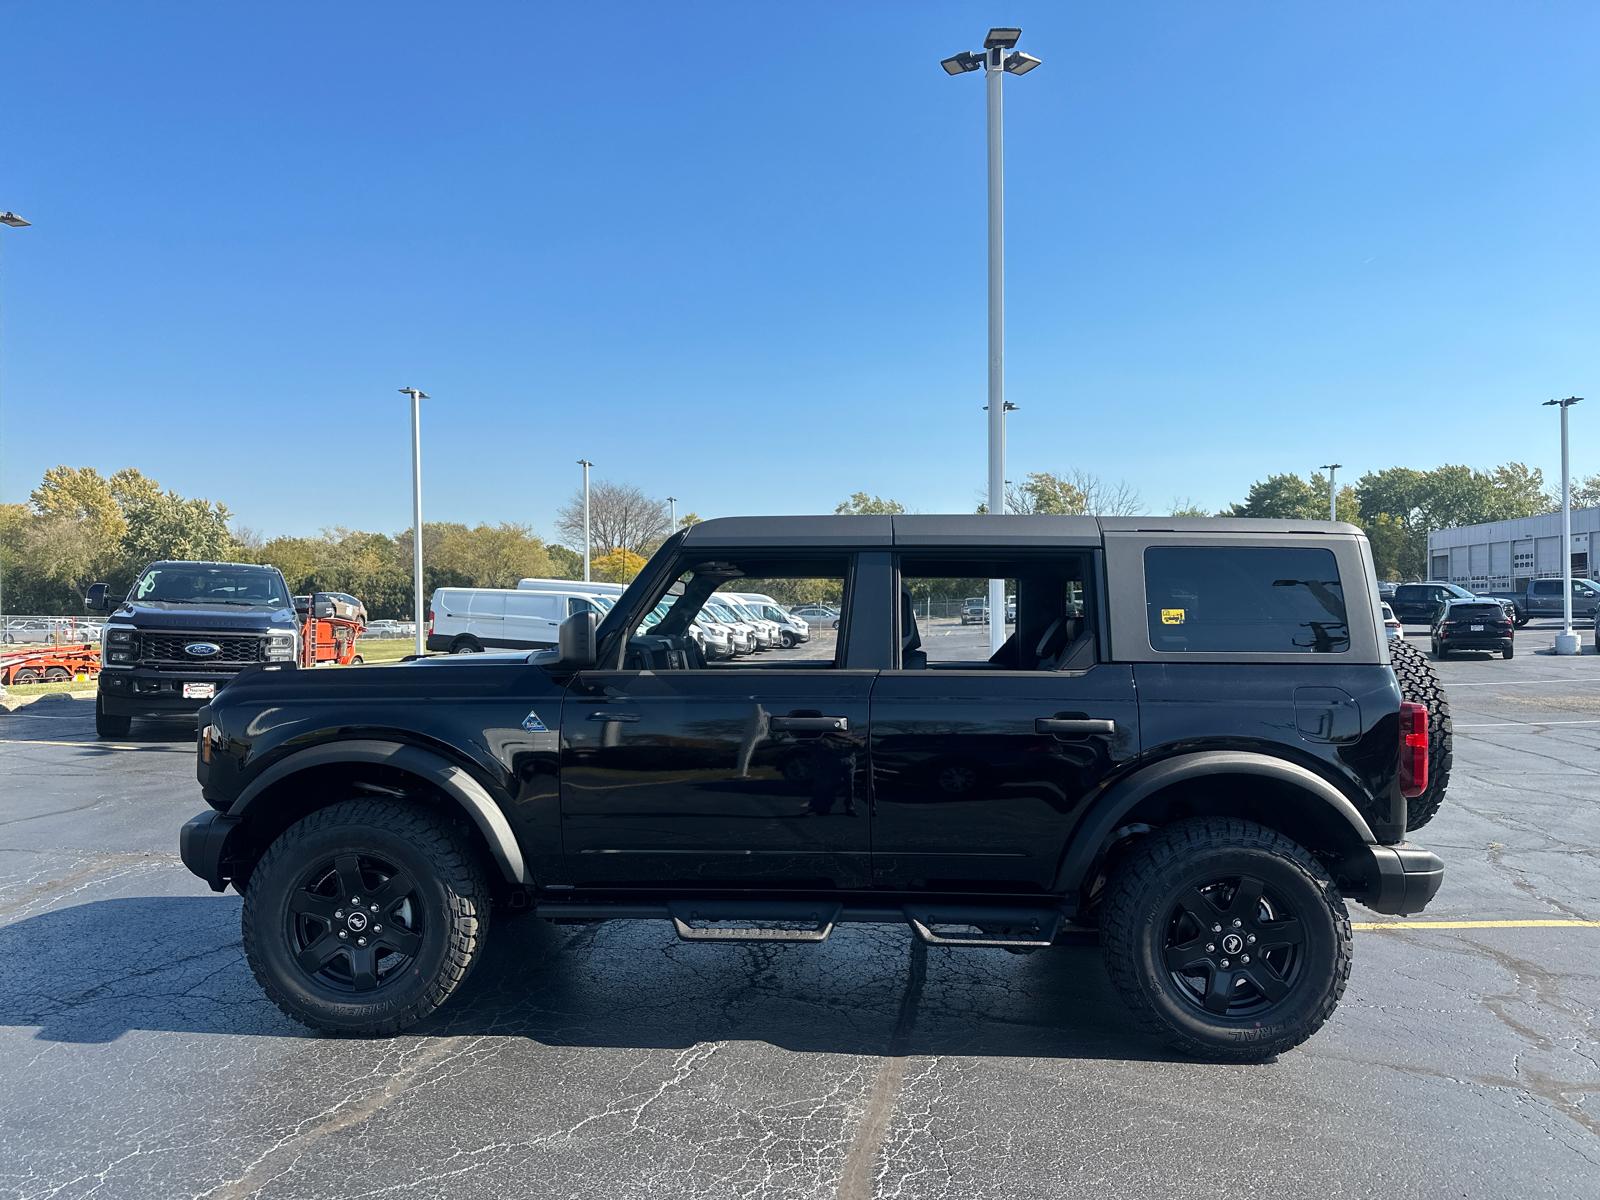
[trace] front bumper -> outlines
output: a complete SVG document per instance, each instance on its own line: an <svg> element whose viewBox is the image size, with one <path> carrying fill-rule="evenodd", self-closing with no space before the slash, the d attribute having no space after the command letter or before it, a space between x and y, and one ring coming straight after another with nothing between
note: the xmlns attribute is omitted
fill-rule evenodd
<svg viewBox="0 0 1600 1200"><path fill-rule="evenodd" d="M100 671L97 688L101 706L106 715L131 717L193 714L210 702L210 697L183 697L184 683L213 684L215 694L235 678L238 672L164 671L135 668Z"/></svg>
<svg viewBox="0 0 1600 1200"><path fill-rule="evenodd" d="M1364 890L1351 892L1352 896L1369 909L1385 915L1408 915L1422 911L1438 892L1444 878L1444 863L1436 854L1418 846L1403 843L1391 846L1368 845L1346 862L1342 873L1353 879L1363 882Z"/></svg>
<svg viewBox="0 0 1600 1200"><path fill-rule="evenodd" d="M205 811L186 822L180 831L179 844L180 857L186 868L209 885L214 892L224 891L228 881L225 865L228 839L240 822L218 811Z"/></svg>

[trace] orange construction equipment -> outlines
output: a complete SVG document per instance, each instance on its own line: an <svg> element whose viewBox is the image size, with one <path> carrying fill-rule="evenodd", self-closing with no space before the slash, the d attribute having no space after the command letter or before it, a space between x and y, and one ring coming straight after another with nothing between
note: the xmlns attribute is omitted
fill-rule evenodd
<svg viewBox="0 0 1600 1200"><path fill-rule="evenodd" d="M50 646L7 653L0 657L0 685L14 685L66 681L78 678L93 680L101 670L101 651L97 645L76 645Z"/></svg>
<svg viewBox="0 0 1600 1200"><path fill-rule="evenodd" d="M302 627L302 668L327 664L348 665L360 665L363 660L356 651L357 639L364 629L359 622L337 618L309 618Z"/></svg>

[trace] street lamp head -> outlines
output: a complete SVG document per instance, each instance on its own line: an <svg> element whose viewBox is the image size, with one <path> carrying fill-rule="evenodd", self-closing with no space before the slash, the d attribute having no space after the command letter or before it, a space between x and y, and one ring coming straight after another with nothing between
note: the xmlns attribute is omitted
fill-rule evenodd
<svg viewBox="0 0 1600 1200"><path fill-rule="evenodd" d="M594 464L588 460L577 460L578 465L586 467L592 467Z"/></svg>
<svg viewBox="0 0 1600 1200"><path fill-rule="evenodd" d="M985 49L1001 49L1010 50L1016 45L1020 38L1022 29L1014 27L992 28L989 32L984 43Z"/></svg>
<svg viewBox="0 0 1600 1200"><path fill-rule="evenodd" d="M430 398L427 394L422 392L418 389L412 388L402 388L397 390L402 394L410 395L417 400Z"/></svg>
<svg viewBox="0 0 1600 1200"><path fill-rule="evenodd" d="M1559 406L1565 408L1580 402L1583 398L1575 396L1560 400L1554 399L1544 402L1544 406Z"/></svg>
<svg viewBox="0 0 1600 1200"><path fill-rule="evenodd" d="M1015 75L1023 75L1041 65L1041 60L1023 52L1015 51L1005 57L1003 65L1004 70Z"/></svg>
<svg viewBox="0 0 1600 1200"><path fill-rule="evenodd" d="M957 55L941 61L941 65L949 75L956 75L980 69L983 65L983 56L967 52L962 52Z"/></svg>
<svg viewBox="0 0 1600 1200"><path fill-rule="evenodd" d="M0 214L0 223L16 228L31 226L31 222L27 221L10 210Z"/></svg>

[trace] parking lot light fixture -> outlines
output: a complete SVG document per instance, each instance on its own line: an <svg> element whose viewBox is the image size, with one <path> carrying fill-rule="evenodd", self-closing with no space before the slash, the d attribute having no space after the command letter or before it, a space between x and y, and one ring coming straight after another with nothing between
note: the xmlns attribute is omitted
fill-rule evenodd
<svg viewBox="0 0 1600 1200"><path fill-rule="evenodd" d="M967 73L982 62L986 72L988 243L988 420L989 514L1005 514L1005 415L1009 407L1004 400L1004 289L1002 80L1006 73L1023 74L1039 65L1039 60L1012 52L1023 31L1016 27L999 27L989 30L982 55L967 52L942 61L941 66L951 75ZM1004 581L990 580L990 612L1004 614ZM990 621L991 650L998 653L1006 637L1004 620ZM1008 59L1017 58L1016 66L1008 68Z"/></svg>
<svg viewBox="0 0 1600 1200"><path fill-rule="evenodd" d="M669 496L667 499L669 503L669 533L676 530L676 497Z"/></svg>
<svg viewBox="0 0 1600 1200"><path fill-rule="evenodd" d="M583 471L583 509L584 531L584 571L583 578L585 582L589 582L591 577L591 541L590 518L590 494L589 473L593 463L587 460L577 460Z"/></svg>
<svg viewBox="0 0 1600 1200"><path fill-rule="evenodd" d="M1329 521L1337 521L1336 502L1337 491L1335 483L1336 471L1341 468L1342 464L1324 464L1320 469L1328 471L1329 487Z"/></svg>
<svg viewBox="0 0 1600 1200"><path fill-rule="evenodd" d="M32 224L9 210L0 214L0 223L13 228L27 227ZM3 578L0 578L0 628L4 628L3 610ZM0 697L8 694L3 683L0 683Z"/></svg>
<svg viewBox="0 0 1600 1200"><path fill-rule="evenodd" d="M411 387L397 390L411 397L412 439L413 514L413 545L415 652L419 656L425 654L425 615L423 581L423 559L422 542L423 536L420 473L420 400L430 398L418 389Z"/></svg>
<svg viewBox="0 0 1600 1200"><path fill-rule="evenodd" d="M1555 638L1555 653L1559 655L1578 655L1581 651L1578 638L1572 631L1572 592L1570 495L1568 409L1583 399L1574 396L1563 399L1546 401L1544 406L1558 406L1560 410L1562 523L1563 599L1563 631Z"/></svg>

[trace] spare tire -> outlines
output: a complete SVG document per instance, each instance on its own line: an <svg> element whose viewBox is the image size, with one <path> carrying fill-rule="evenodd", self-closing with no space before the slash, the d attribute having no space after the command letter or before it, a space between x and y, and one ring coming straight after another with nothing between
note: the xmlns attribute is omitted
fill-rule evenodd
<svg viewBox="0 0 1600 1200"><path fill-rule="evenodd" d="M1429 713L1429 742L1428 787L1424 792L1407 800L1407 830L1421 829L1433 818L1444 800L1453 758L1453 734L1448 698L1432 665L1421 650L1398 638L1388 641L1391 663L1399 684L1403 700L1426 705Z"/></svg>

